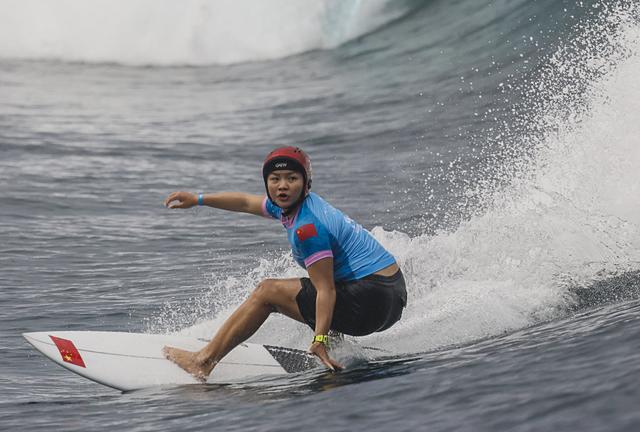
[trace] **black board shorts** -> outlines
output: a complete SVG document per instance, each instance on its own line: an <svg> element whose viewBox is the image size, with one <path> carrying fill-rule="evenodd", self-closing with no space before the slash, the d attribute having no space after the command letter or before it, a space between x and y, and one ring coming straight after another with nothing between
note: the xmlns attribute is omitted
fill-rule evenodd
<svg viewBox="0 0 640 432"><path fill-rule="evenodd" d="M336 301L331 324L331 330L354 336L361 336L388 329L400 319L407 302L407 294L404 278L400 270L392 276L370 275L358 280L335 282L336 292ZM305 321L311 328L315 330L316 299L317 292L309 278L300 278L302 287L296 297L298 307Z"/></svg>

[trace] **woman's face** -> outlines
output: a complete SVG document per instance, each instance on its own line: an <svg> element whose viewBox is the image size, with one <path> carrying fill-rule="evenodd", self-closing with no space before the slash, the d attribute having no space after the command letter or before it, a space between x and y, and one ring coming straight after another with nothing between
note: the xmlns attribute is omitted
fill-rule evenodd
<svg viewBox="0 0 640 432"><path fill-rule="evenodd" d="M269 174L267 178L267 187L271 198L276 205L283 209L287 209L297 202L304 190L304 184L303 176L299 172L288 170L276 170Z"/></svg>

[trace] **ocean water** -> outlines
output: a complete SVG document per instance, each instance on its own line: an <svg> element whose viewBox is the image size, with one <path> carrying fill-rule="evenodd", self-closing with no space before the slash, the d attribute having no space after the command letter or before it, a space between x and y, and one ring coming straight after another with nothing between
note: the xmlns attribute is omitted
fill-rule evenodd
<svg viewBox="0 0 640 432"><path fill-rule="evenodd" d="M399 430L542 430L631 431L640 428L640 82L640 17L637 1L498 0L494 1L206 1L0 0L0 339L0 424L3 430ZM321 369L273 378L256 377L233 385L167 386L122 394L72 374L42 357L22 339L21 332L52 330L103 330L183 334L208 338L262 278L304 276L291 258L279 223L205 208L180 211L164 209L161 201L173 190L264 192L259 170L266 152L278 145L300 145L312 156L315 191L366 227L397 257L408 282L409 303L402 320L388 331L346 341L334 354L349 367L336 375ZM251 341L305 349L312 334L307 327L273 315ZM358 347L367 345L385 351L380 357L365 357Z"/></svg>

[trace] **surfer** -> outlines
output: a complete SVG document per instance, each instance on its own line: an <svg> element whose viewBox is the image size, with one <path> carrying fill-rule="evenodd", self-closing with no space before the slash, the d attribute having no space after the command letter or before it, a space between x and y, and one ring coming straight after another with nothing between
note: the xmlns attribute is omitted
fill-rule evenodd
<svg viewBox="0 0 640 432"><path fill-rule="evenodd" d="M172 192L163 203L169 208L187 209L197 205L257 215L280 220L286 230L294 258L308 273L309 277L285 279L267 279L260 282L252 293L225 322L210 342L197 353L172 347L164 347L165 356L200 380L204 382L217 363L236 346L254 334L272 312L278 312L310 326L316 332L308 352L315 355L331 370L342 369L341 365L328 355L329 329L356 337L386 330L399 320L406 305L407 297L403 275L394 258L369 232L310 190L312 181L311 163L307 154L297 147L282 147L271 152L263 163L263 176L267 196L261 196L237 192L198 194L187 192Z"/></svg>

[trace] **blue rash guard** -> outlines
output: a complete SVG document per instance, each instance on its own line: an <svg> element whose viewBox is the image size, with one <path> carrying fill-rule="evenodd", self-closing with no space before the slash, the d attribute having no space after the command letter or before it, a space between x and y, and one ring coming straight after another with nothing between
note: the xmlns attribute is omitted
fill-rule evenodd
<svg viewBox="0 0 640 432"><path fill-rule="evenodd" d="M305 269L319 260L332 256L334 260L334 280L339 281L347 281L359 279L374 273L395 263L395 259L368 231L313 192L310 192L296 213L291 217L282 216L282 210L273 203L268 197L263 198L262 211L264 216L280 220L287 231L288 240L291 245L293 256L297 263Z"/></svg>

